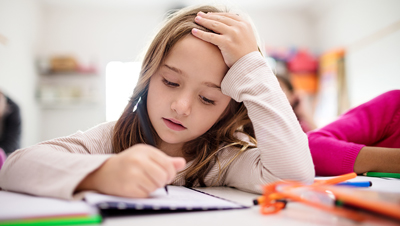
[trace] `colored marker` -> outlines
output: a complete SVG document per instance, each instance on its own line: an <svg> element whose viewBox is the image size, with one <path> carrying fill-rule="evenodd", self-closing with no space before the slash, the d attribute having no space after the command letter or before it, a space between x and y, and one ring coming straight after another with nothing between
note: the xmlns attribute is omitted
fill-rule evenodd
<svg viewBox="0 0 400 226"><path fill-rule="evenodd" d="M337 185L344 186L359 187L370 187L372 186L372 182L370 181L361 181L357 182L344 182L336 184Z"/></svg>
<svg viewBox="0 0 400 226"><path fill-rule="evenodd" d="M256 205L260 205L264 203L266 198L263 196L262 196L258 197L259 198L253 200L253 204ZM284 204L286 207L287 201L288 200L282 199L278 199L276 200L275 201L275 202L279 202Z"/></svg>
<svg viewBox="0 0 400 226"><path fill-rule="evenodd" d="M327 185L331 185L340 183L350 179L356 178L357 174L353 172L351 173L350 173L338 176L330 179L324 180L315 180L314 184L310 185L312 186Z"/></svg>
<svg viewBox="0 0 400 226"><path fill-rule="evenodd" d="M263 196L262 196L258 197L258 198L253 200L253 204L256 205L263 204L265 200L265 197Z"/></svg>
<svg viewBox="0 0 400 226"><path fill-rule="evenodd" d="M392 173L376 172L368 172L363 174L364 176L375 177L379 177L396 178L400 178L400 173Z"/></svg>

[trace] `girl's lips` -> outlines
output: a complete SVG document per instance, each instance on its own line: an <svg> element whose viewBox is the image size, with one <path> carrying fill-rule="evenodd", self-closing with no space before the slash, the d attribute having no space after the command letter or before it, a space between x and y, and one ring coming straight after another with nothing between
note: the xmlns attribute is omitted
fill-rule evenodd
<svg viewBox="0 0 400 226"><path fill-rule="evenodd" d="M167 127L173 130L177 131L181 131L186 129L187 128L182 125L177 121L176 120L163 118L163 120Z"/></svg>

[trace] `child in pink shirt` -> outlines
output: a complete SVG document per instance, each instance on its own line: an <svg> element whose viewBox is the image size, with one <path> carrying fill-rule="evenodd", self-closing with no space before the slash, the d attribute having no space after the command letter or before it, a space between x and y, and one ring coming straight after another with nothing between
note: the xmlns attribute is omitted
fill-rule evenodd
<svg viewBox="0 0 400 226"><path fill-rule="evenodd" d="M370 171L400 173L400 90L392 90L381 95L361 105L350 110L341 116L335 121L329 124L324 127L307 133L311 152L317 175L324 176L345 174L346 173L355 172L359 174Z"/></svg>

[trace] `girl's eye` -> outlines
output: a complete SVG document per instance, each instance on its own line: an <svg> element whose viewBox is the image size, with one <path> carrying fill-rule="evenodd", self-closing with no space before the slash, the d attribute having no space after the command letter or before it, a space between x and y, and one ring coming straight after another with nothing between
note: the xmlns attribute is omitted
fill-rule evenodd
<svg viewBox="0 0 400 226"><path fill-rule="evenodd" d="M179 85L180 84L174 83L169 81L164 78L163 79L163 83L168 86L171 87L178 87Z"/></svg>
<svg viewBox="0 0 400 226"><path fill-rule="evenodd" d="M201 100L204 104L211 105L209 104L214 105L215 103L215 101L205 98L207 97L201 96L200 97Z"/></svg>

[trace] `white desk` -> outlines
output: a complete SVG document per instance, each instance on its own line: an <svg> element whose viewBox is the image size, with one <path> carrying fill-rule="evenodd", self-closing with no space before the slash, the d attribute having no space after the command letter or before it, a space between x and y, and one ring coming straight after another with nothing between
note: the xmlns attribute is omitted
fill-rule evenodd
<svg viewBox="0 0 400 226"><path fill-rule="evenodd" d="M400 223L391 223L384 221L376 223L357 223L305 205L300 203L288 203L285 209L276 214L270 215L262 215L259 211L259 206L252 206L253 199L259 196L254 194L246 193L232 188L220 187L214 188L204 188L198 189L223 198L235 201L244 205L253 207L247 209L235 210L214 211L194 212L168 213L158 214L127 216L122 217L106 218L101 226L138 226L143 225L150 226L154 225L167 226L210 226L214 225L221 226L242 226L265 225L278 225L282 226L289 225L308 225L343 225L347 226L374 225L400 225ZM366 177L358 177L349 181L372 181L373 185L369 188L360 188L365 189L383 191L400 192L400 179L386 179Z"/></svg>

